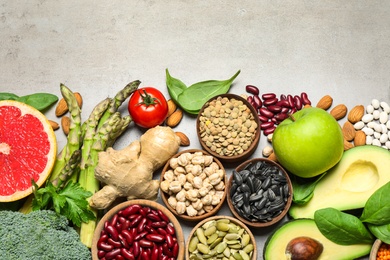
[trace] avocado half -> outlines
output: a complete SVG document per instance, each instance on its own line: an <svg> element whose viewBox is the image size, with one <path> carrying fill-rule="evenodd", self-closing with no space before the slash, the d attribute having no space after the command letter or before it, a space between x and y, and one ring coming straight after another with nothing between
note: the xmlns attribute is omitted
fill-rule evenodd
<svg viewBox="0 0 390 260"><path fill-rule="evenodd" d="M295 219L302 218L314 218L314 212L319 209L330 207L343 211L363 208L369 197L379 188L390 181L390 151L381 147L369 145L358 146L345 151L339 163L329 170L321 180L317 184L314 190L312 199L303 205L293 204L289 211L290 216Z"/></svg>
<svg viewBox="0 0 390 260"><path fill-rule="evenodd" d="M281 226L269 237L265 243L263 254L263 258L266 260L277 260L288 259L286 256L285 251L288 244L293 238L304 236L315 239L323 245L323 251L317 260L351 259L355 259L369 254L372 246L372 244L340 245L334 243L323 236L317 227L313 219L295 219L285 223Z"/></svg>

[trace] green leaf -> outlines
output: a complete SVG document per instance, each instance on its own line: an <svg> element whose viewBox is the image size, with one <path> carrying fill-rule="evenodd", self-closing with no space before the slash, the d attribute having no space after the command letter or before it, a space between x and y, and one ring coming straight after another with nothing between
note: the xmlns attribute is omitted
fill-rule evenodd
<svg viewBox="0 0 390 260"><path fill-rule="evenodd" d="M364 207L363 212L360 218L361 221L377 225L382 225L390 223L390 181L375 191L369 198L366 203Z"/></svg>
<svg viewBox="0 0 390 260"><path fill-rule="evenodd" d="M178 79L171 77L170 73L169 72L167 68L166 70L166 83L170 97L176 102L174 103L178 103L178 97L187 87L183 82Z"/></svg>
<svg viewBox="0 0 390 260"><path fill-rule="evenodd" d="M49 107L58 101L58 97L55 95L47 93L34 93L34 94L22 96L16 99L17 101L22 102L31 106L35 108L40 111L42 111Z"/></svg>
<svg viewBox="0 0 390 260"><path fill-rule="evenodd" d="M316 211L314 215L314 219L317 226L321 233L327 238L337 244L344 245L349 245L365 243L372 243L374 239L371 233L367 229L363 223L356 216L349 214L345 213L333 208L325 208Z"/></svg>
<svg viewBox="0 0 390 260"><path fill-rule="evenodd" d="M194 84L190 86L181 93L178 97L178 104L187 112L191 114L198 114L203 105L210 99L218 95L224 94L228 92L234 79L240 74L240 70L229 79L225 80L211 80L199 82Z"/></svg>
<svg viewBox="0 0 390 260"><path fill-rule="evenodd" d="M16 100L20 97L16 95L17 94L2 92L4 93L0 93L0 100Z"/></svg>
<svg viewBox="0 0 390 260"><path fill-rule="evenodd" d="M308 202L313 196L313 193L315 188L317 184L322 178L325 174L321 174L320 176L312 178L306 179L308 178L301 178L295 175L291 174L290 173L290 178L292 182L293 190L293 202L297 204L304 204Z"/></svg>
<svg viewBox="0 0 390 260"><path fill-rule="evenodd" d="M390 224L380 225L376 225L368 223L367 222L367 226L368 228L375 237L388 244L390 244Z"/></svg>

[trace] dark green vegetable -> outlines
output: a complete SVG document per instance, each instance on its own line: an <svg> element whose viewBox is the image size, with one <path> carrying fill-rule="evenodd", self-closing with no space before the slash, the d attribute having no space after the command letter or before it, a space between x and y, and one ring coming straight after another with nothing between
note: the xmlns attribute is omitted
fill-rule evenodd
<svg viewBox="0 0 390 260"><path fill-rule="evenodd" d="M290 174L290 178L292 182L293 190L293 202L297 204L304 204L308 202L313 196L313 192L316 186L316 185L322 178L325 174L323 174L317 177L306 179L308 178L301 178L295 175Z"/></svg>
<svg viewBox="0 0 390 260"><path fill-rule="evenodd" d="M372 235L362 222L356 216L346 213L345 213L333 208L326 208L315 211L314 218L316 224L318 228L324 236L335 243L342 245L348 245L364 243L372 243L374 239Z"/></svg>
<svg viewBox="0 0 390 260"><path fill-rule="evenodd" d="M375 237L384 242L388 244L390 244L390 224L382 225L376 225L368 223L367 222L367 226L368 228Z"/></svg>
<svg viewBox="0 0 390 260"><path fill-rule="evenodd" d="M390 183L387 183L373 193L367 201L364 207L363 212L361 218L360 216L361 221L377 225L382 225L390 223Z"/></svg>
<svg viewBox="0 0 390 260"><path fill-rule="evenodd" d="M209 99L218 95L224 94L228 92L234 79L237 77L240 72L240 70L235 73L230 79L224 80L211 80L199 82L192 85L186 88L184 83L179 80L174 78L170 76L167 69L167 83L168 91L171 97L182 109L188 113L193 114L198 114L201 108Z"/></svg>
<svg viewBox="0 0 390 260"><path fill-rule="evenodd" d="M21 102L31 106L35 108L40 111L42 111L49 107L58 101L58 97L55 95L48 93L36 93L19 97L15 94L11 93L0 93L0 100L13 100Z"/></svg>

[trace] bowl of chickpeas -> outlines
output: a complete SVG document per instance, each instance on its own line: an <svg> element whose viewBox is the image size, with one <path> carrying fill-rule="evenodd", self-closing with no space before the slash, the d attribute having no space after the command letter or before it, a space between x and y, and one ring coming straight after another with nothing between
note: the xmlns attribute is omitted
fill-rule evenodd
<svg viewBox="0 0 390 260"><path fill-rule="evenodd" d="M255 108L244 98L235 94L223 94L212 98L205 103L201 109L197 117L196 124L198 140L203 149L213 156L226 163L233 163L242 161L254 153L258 145L260 137L260 122Z"/></svg>
<svg viewBox="0 0 390 260"><path fill-rule="evenodd" d="M226 198L226 188L227 178L225 170L222 164L219 160L203 150L197 149L188 149L180 152L173 156L165 165L162 171L160 179L160 194L163 202L168 209L178 218L191 222L198 221L216 214L222 206Z"/></svg>

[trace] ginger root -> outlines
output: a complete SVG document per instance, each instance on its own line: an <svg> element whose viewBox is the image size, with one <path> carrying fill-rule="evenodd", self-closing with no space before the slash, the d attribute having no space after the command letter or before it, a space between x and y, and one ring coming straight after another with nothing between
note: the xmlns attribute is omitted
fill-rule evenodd
<svg viewBox="0 0 390 260"><path fill-rule="evenodd" d="M95 178L105 185L91 197L89 203L91 207L98 209L103 209L108 208L118 197L125 197L129 200L134 199L143 199L156 200L159 187L159 180L153 180L153 173L162 166L178 151L180 144L180 139L170 127L157 126L146 131L140 138L121 150L116 150L109 148L104 151L99 153L98 163L95 172Z"/></svg>

